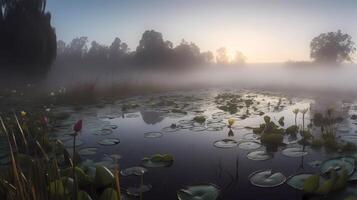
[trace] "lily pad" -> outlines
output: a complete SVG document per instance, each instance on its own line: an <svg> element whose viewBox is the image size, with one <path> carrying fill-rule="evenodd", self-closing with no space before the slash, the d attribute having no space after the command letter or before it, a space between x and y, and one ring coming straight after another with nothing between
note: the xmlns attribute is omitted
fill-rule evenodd
<svg viewBox="0 0 357 200"><path fill-rule="evenodd" d="M218 148L232 148L237 146L238 144L238 142L232 139L222 139L224 140L219 140L214 142L213 145Z"/></svg>
<svg viewBox="0 0 357 200"><path fill-rule="evenodd" d="M95 133L95 135L109 135L113 133L113 130L109 128L105 128L101 130L100 131Z"/></svg>
<svg viewBox="0 0 357 200"><path fill-rule="evenodd" d="M208 122L207 127L218 128L223 128L227 126L225 123L221 122L215 122L213 123L209 123Z"/></svg>
<svg viewBox="0 0 357 200"><path fill-rule="evenodd" d="M132 167L121 170L121 175L126 176L133 175L140 176L144 174L148 171L146 168L138 166L134 166L136 167Z"/></svg>
<svg viewBox="0 0 357 200"><path fill-rule="evenodd" d="M98 149L99 148L93 147L87 147L89 148L85 148L81 149L78 151L79 155L83 156L87 156L96 154L96 153Z"/></svg>
<svg viewBox="0 0 357 200"><path fill-rule="evenodd" d="M282 173L278 172L273 173L273 172L270 168L269 170L257 171L253 173L249 176L250 180L251 183L256 186L261 187L274 187L278 186L282 184L286 181L286 178Z"/></svg>
<svg viewBox="0 0 357 200"><path fill-rule="evenodd" d="M287 180L287 184L292 187L298 190L303 190L304 188L304 184L306 180L307 179L314 174L305 173L303 174L298 174L291 177Z"/></svg>
<svg viewBox="0 0 357 200"><path fill-rule="evenodd" d="M250 133L246 134L242 137L246 140L259 141L260 140L260 136L256 134Z"/></svg>
<svg viewBox="0 0 357 200"><path fill-rule="evenodd" d="M180 130L178 126L174 127L169 126L167 127L162 128L162 131L165 132L178 132L176 131Z"/></svg>
<svg viewBox="0 0 357 200"><path fill-rule="evenodd" d="M281 153L286 156L289 157L301 157L306 155L309 153L306 151L302 149L304 148L296 147L290 147L292 148L287 148L283 150L282 151Z"/></svg>
<svg viewBox="0 0 357 200"><path fill-rule="evenodd" d="M338 173L340 174L343 168L345 168L349 177L351 175L354 173L355 167L355 159L352 157L336 157L338 158L334 158L324 161L321 165L320 172L323 174L325 174L329 172L329 171L333 169Z"/></svg>
<svg viewBox="0 0 357 200"><path fill-rule="evenodd" d="M220 190L219 191L218 187L211 184L207 184L209 185L201 185L187 186L186 188L178 190L177 195L179 200L215 200L218 198Z"/></svg>
<svg viewBox="0 0 357 200"><path fill-rule="evenodd" d="M257 149L261 147L261 144L257 143L259 142L251 141L244 141L240 143L238 147L241 149L248 150L252 150Z"/></svg>
<svg viewBox="0 0 357 200"><path fill-rule="evenodd" d="M155 154L149 157L144 157L142 160L142 165L146 167L156 168L159 167L167 167L171 166L173 162L173 158L171 155L167 154Z"/></svg>
<svg viewBox="0 0 357 200"><path fill-rule="evenodd" d="M249 153L248 152L247 157L248 159L258 161L263 161L271 159L273 157L272 154L269 153L265 151L254 151Z"/></svg>
<svg viewBox="0 0 357 200"><path fill-rule="evenodd" d="M108 138L106 139L100 140L98 143L98 144L106 146L110 146L115 145L121 142L119 141L121 140L114 138Z"/></svg>
<svg viewBox="0 0 357 200"><path fill-rule="evenodd" d="M194 126L188 129L191 131L198 132L203 131L207 129L207 127L203 126Z"/></svg>
<svg viewBox="0 0 357 200"><path fill-rule="evenodd" d="M145 184L141 185L138 187L128 187L127 190L126 190L129 195L134 196L140 196L141 193L147 192L151 190L152 186L150 185L143 185Z"/></svg>
<svg viewBox="0 0 357 200"><path fill-rule="evenodd" d="M144 137L147 138L159 138L163 136L164 135L160 132L146 132L145 134L144 132Z"/></svg>

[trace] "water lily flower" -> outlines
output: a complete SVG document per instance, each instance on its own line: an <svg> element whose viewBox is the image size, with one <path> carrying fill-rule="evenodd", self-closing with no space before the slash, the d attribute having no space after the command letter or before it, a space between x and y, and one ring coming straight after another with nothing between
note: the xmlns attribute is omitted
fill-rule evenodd
<svg viewBox="0 0 357 200"><path fill-rule="evenodd" d="M80 121L77 121L73 128L73 129L75 132L76 133L80 132L82 129L82 120L78 120Z"/></svg>
<svg viewBox="0 0 357 200"><path fill-rule="evenodd" d="M48 117L44 116L41 120L42 124L45 126L47 126L49 122L49 121Z"/></svg>
<svg viewBox="0 0 357 200"><path fill-rule="evenodd" d="M230 127L235 123L235 119L229 119L228 122L228 127Z"/></svg>
<svg viewBox="0 0 357 200"><path fill-rule="evenodd" d="M24 117L28 114L24 111L21 111L20 113L22 117Z"/></svg>

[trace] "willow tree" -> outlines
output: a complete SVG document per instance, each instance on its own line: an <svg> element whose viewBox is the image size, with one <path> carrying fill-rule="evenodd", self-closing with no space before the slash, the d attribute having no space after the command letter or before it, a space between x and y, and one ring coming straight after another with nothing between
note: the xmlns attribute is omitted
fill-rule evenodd
<svg viewBox="0 0 357 200"><path fill-rule="evenodd" d="M50 13L45 11L46 7L46 0L0 0L0 58L1 68L5 68L18 70L22 72L34 74L45 74L54 60L56 55L56 36L54 28L51 25L51 17Z"/></svg>

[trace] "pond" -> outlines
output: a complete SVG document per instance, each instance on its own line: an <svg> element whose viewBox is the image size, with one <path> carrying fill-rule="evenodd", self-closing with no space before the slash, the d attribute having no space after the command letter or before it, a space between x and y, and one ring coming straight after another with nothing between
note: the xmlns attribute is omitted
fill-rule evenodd
<svg viewBox="0 0 357 200"><path fill-rule="evenodd" d="M81 166L93 169L96 164L101 164L110 168L114 167L114 158L119 159L121 174L121 185L130 194L135 196L142 191L142 198L147 200L168 199L178 199L178 190L181 199L205 199L198 197L193 198L183 196L200 193L199 189L205 190L219 189L220 199L228 200L241 199L302 199L304 193L297 189L302 185L293 187L288 183L300 180L300 176L290 180L293 175L319 173L321 164L328 159L352 153L334 152L328 151L324 148L313 148L300 142L302 138L299 134L295 137L285 134L281 145L271 148L261 142L261 135L253 133L253 127L257 127L265 121L265 116L270 116L270 120L284 129L296 124L301 128L304 119L304 129L310 130L313 136L318 137L321 133L320 127L311 124L313 112L316 106L314 99L294 97L260 91L203 89L192 91L177 91L141 96L136 96L110 103L104 102L76 109L69 107L56 107L57 111L69 113L70 117L56 125L55 137L61 140L70 149L73 137L69 136L72 131L73 124L79 119L83 119L83 130L77 138L77 149L81 157ZM357 143L356 124L350 117L357 111L354 102L344 102L340 101L338 110L343 110L339 113L345 118L333 127L341 144L348 141ZM299 112L295 121L294 109L309 109L304 116ZM351 177L354 172L354 163L352 168Z"/></svg>

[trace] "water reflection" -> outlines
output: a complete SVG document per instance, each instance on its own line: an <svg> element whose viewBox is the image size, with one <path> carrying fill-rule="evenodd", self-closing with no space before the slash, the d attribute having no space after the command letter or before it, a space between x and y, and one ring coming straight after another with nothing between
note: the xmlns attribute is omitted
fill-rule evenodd
<svg viewBox="0 0 357 200"><path fill-rule="evenodd" d="M150 110L140 110L140 113L144 122L147 124L152 125L156 124L160 122L164 119L164 114L163 112L159 112Z"/></svg>

